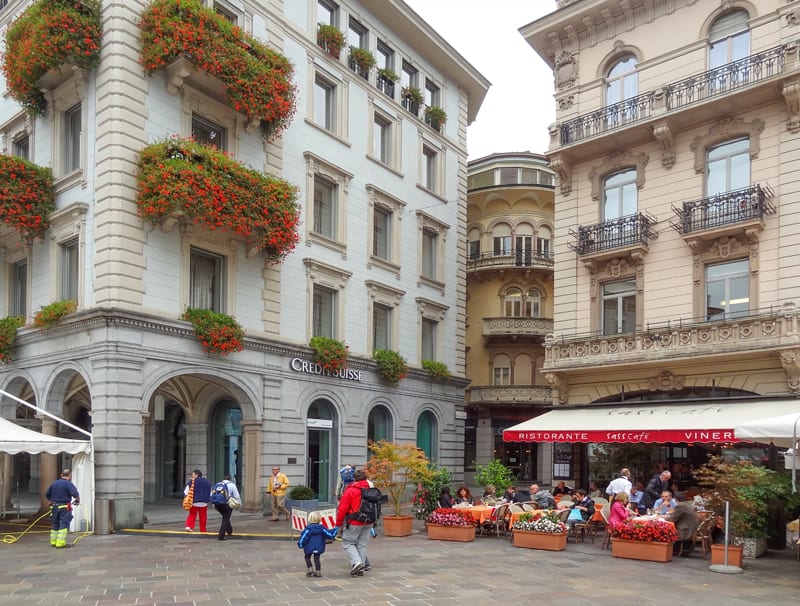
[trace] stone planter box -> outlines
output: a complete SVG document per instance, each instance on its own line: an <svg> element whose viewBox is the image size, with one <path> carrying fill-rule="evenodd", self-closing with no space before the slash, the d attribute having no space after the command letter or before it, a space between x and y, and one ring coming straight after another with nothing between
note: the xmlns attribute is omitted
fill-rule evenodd
<svg viewBox="0 0 800 606"><path fill-rule="evenodd" d="M465 542L474 541L476 528L474 525L463 527L444 526L435 524L426 524L428 538L434 540L439 540Z"/></svg>
<svg viewBox="0 0 800 606"><path fill-rule="evenodd" d="M659 562L667 562L672 560L673 543L636 541L631 541L611 538L612 550L613 557Z"/></svg>
<svg viewBox="0 0 800 606"><path fill-rule="evenodd" d="M743 547L743 557L746 559L754 559L760 557L766 553L767 549L767 541L766 537L754 538L737 537L733 536L733 545Z"/></svg>
<svg viewBox="0 0 800 606"><path fill-rule="evenodd" d="M566 548L568 533L545 533L532 531L516 530L513 530L513 540L514 546L528 548L552 551L560 551Z"/></svg>

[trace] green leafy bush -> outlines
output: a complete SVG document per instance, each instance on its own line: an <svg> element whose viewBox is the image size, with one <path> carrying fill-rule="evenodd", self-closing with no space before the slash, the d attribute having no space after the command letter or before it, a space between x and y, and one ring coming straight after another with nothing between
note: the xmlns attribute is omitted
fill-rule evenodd
<svg viewBox="0 0 800 606"><path fill-rule="evenodd" d="M401 380L407 376L409 369L406 361L398 352L391 350L377 350L373 352L373 359L377 362L378 373L383 381L389 385L396 386Z"/></svg>
<svg viewBox="0 0 800 606"><path fill-rule="evenodd" d="M432 377L444 380L450 378L451 374L447 366L443 363L431 360L422 359L421 364L422 368Z"/></svg>

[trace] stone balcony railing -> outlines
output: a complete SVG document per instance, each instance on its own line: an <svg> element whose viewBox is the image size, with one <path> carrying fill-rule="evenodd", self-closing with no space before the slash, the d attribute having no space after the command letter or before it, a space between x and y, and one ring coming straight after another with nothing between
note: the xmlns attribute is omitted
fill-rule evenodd
<svg viewBox="0 0 800 606"><path fill-rule="evenodd" d="M505 386L474 386L469 391L469 400L471 404L490 403L519 403L542 404L548 405L552 403L552 390L550 386L532 385L507 385Z"/></svg>
<svg viewBox="0 0 800 606"><path fill-rule="evenodd" d="M548 335L545 339L545 362L543 370L549 372L575 370L593 367L668 360L689 360L713 354L717 356L745 352L755 352L800 346L800 311L794 303L787 303L780 307L751 311L747 314L715 321L681 320L651 325L638 332L612 335L562 336Z"/></svg>
<svg viewBox="0 0 800 606"><path fill-rule="evenodd" d="M554 265L554 258L552 253L535 253L531 251L515 251L504 254L500 253L488 252L469 255L467 259L467 271L487 269L528 268L552 270Z"/></svg>
<svg viewBox="0 0 800 606"><path fill-rule="evenodd" d="M493 317L483 319L483 337L487 338L494 337L506 337L510 338L519 337L538 337L542 338L553 332L553 320L549 318L513 317Z"/></svg>

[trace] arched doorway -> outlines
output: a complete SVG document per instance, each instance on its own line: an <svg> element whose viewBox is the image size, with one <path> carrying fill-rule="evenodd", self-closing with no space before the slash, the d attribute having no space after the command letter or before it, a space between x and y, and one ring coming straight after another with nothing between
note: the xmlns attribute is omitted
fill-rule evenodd
<svg viewBox="0 0 800 606"><path fill-rule="evenodd" d="M232 479L239 487L243 487L242 482L241 464L243 454L242 449L243 445L241 423L242 415L240 407L236 402L228 400L222 400L216 406L211 416L209 441L210 447L210 458L209 475L212 482L221 480L224 475L230 475Z"/></svg>
<svg viewBox="0 0 800 606"><path fill-rule="evenodd" d="M308 485L314 491L321 502L331 501L334 487L333 482L335 475L332 471L335 467L334 455L336 451L335 444L335 412L332 404L327 399L317 399L309 407L307 415L307 447L306 460Z"/></svg>
<svg viewBox="0 0 800 606"><path fill-rule="evenodd" d="M416 444L425 454L429 461L434 461L438 459L437 452L436 436L438 435L436 418L433 413L429 411L425 411L418 417L417 429Z"/></svg>
<svg viewBox="0 0 800 606"><path fill-rule="evenodd" d="M157 458L163 463L160 475L161 487L155 498L168 498L181 497L186 480L184 471L186 454L186 436L185 415L181 406L171 401L165 404L164 415L164 421L160 428L159 435L159 450Z"/></svg>
<svg viewBox="0 0 800 606"><path fill-rule="evenodd" d="M368 418L368 430L367 434L368 442L385 440L386 441L392 441L392 417L390 411L383 405L376 405L370 412Z"/></svg>

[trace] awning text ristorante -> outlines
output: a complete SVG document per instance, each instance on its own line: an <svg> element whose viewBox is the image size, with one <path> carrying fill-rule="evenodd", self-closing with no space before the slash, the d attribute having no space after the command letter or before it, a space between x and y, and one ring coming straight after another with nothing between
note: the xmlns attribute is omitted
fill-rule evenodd
<svg viewBox="0 0 800 606"><path fill-rule="evenodd" d="M723 442L735 440L733 429L697 429L695 430L648 430L626 431L591 430L569 431L521 431L507 430L503 432L503 438L505 442L557 442L580 443L663 443L670 442L674 443L689 442Z"/></svg>

